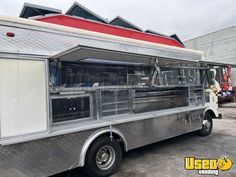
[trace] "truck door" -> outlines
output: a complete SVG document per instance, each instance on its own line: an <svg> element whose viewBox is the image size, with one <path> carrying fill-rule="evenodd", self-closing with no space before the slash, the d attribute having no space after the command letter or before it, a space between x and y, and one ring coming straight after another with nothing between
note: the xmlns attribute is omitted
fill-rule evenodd
<svg viewBox="0 0 236 177"><path fill-rule="evenodd" d="M0 102L1 138L8 138L43 132L47 131L47 88L46 69L46 62L43 60L33 60L11 59L0 59Z"/></svg>

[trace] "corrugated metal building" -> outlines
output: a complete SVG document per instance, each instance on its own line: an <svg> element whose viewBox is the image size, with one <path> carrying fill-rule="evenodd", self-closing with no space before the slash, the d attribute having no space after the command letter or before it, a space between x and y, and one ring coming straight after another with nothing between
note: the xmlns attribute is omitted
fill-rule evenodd
<svg viewBox="0 0 236 177"><path fill-rule="evenodd" d="M233 26L228 28L211 33L192 39L184 42L185 46L188 48L199 50L203 51L205 54L205 59L209 61L219 62L229 64L236 64L236 26ZM236 86L236 69L232 69L233 73L233 86Z"/></svg>

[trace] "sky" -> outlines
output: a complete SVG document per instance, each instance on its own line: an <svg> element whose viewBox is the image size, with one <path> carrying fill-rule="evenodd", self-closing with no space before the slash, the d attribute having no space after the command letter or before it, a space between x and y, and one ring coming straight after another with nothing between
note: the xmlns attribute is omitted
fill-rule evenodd
<svg viewBox="0 0 236 177"><path fill-rule="evenodd" d="M124 0L78 0L76 1L99 15L110 20L118 15L138 26L144 30L149 29L168 35L177 34L183 41L228 27L236 25L236 0ZM30 3L61 9L64 14L76 0L0 0L0 15L19 16L20 13L23 7L24 2Z"/></svg>

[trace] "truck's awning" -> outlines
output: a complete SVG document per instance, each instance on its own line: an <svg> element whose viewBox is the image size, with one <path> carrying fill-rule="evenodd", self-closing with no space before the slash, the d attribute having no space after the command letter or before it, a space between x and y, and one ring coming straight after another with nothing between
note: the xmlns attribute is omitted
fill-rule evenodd
<svg viewBox="0 0 236 177"><path fill-rule="evenodd" d="M80 61L88 59L112 60L114 61L125 62L140 63L148 65L151 64L157 59L164 61L185 62L198 62L201 60L202 54L197 52L192 52L187 50L181 49L183 50L176 49L176 51L172 49L166 48L159 48L157 47L153 48L148 46L142 45L143 46L129 44L115 43L103 43L103 45L98 44L98 46L95 42L92 46L83 45L79 45L68 50L62 52L58 54L51 57L52 60L71 61ZM103 46L103 48L100 47Z"/></svg>
<svg viewBox="0 0 236 177"><path fill-rule="evenodd" d="M135 54L136 53L129 53L116 51L112 50L108 50L90 47L82 46L80 45L78 46L63 52L56 55L51 58L52 60L56 60L57 59L63 61L90 61L99 59L100 60L106 61L110 60L119 62L134 63L138 63L147 65L152 64L153 61L151 56Z"/></svg>
<svg viewBox="0 0 236 177"><path fill-rule="evenodd" d="M219 62L209 61L203 60L205 61L199 61L203 64L207 64L206 65L214 67L214 66L217 67L227 67L228 66L232 68L236 68L236 64L228 63Z"/></svg>

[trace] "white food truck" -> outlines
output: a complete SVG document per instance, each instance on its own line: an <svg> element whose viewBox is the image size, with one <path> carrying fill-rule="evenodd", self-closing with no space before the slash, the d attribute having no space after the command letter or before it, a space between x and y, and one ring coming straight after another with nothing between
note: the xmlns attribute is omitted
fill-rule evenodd
<svg viewBox="0 0 236 177"><path fill-rule="evenodd" d="M204 85L207 81L207 65L200 63L203 56L202 52L133 39L57 25L33 20L9 17L0 17L0 170L0 176L9 177L38 177L51 175L78 167L84 167L89 175L99 177L111 175L117 171L121 162L123 152L183 134L196 131L203 136L210 135L212 128L212 118L218 117L217 104L212 107L210 103L213 96L209 90L205 100L205 90Z"/></svg>

